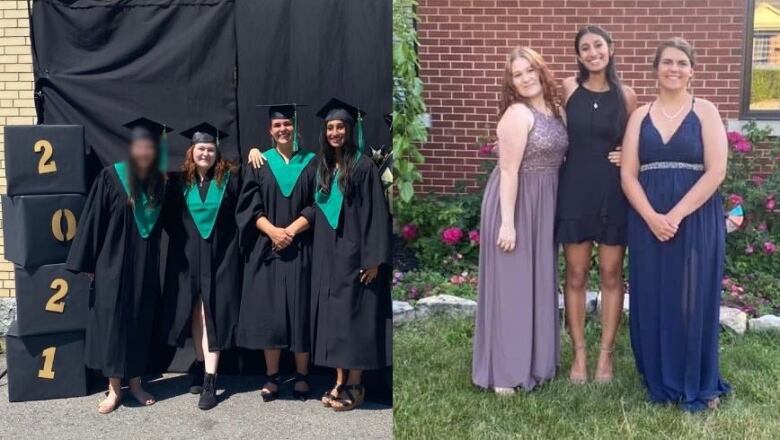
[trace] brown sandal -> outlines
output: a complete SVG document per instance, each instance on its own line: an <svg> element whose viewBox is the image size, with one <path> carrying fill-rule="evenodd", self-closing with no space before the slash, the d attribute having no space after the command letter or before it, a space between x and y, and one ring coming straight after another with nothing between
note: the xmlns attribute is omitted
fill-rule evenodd
<svg viewBox="0 0 780 440"><path fill-rule="evenodd" d="M355 385L348 385L343 389L343 393L346 394L346 398L339 397L333 401L332 409L337 412L354 410L364 402L365 394L365 388L360 384Z"/></svg>
<svg viewBox="0 0 780 440"><path fill-rule="evenodd" d="M343 385L339 384L332 389L325 392L321 399L321 403L327 408L331 408L333 401L337 400L343 389ZM331 392L335 390L337 395L334 396Z"/></svg>

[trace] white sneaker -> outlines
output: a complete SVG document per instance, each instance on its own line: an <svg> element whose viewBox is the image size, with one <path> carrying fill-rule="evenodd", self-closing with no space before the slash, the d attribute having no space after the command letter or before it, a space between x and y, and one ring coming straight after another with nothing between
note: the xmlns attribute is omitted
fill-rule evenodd
<svg viewBox="0 0 780 440"><path fill-rule="evenodd" d="M506 396L510 396L516 393L514 388L498 387L496 387L495 389L494 387L494 391L497 395Z"/></svg>

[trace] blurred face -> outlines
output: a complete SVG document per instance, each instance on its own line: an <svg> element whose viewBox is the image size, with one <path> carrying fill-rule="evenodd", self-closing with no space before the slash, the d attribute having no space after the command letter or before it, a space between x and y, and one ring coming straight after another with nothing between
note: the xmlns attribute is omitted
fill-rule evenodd
<svg viewBox="0 0 780 440"><path fill-rule="evenodd" d="M213 166L216 160L216 146L211 143L198 143L192 146L192 150L193 160L197 167L202 170L208 170Z"/></svg>
<svg viewBox="0 0 780 440"><path fill-rule="evenodd" d="M681 50L674 48L665 48L661 54L657 70L658 79L660 87L671 90L686 89L693 75L693 68L687 55Z"/></svg>
<svg viewBox="0 0 780 440"><path fill-rule="evenodd" d="M603 71L607 67L613 52L604 38L597 34L589 33L582 36L579 42L578 51L578 60L584 65L588 71L595 73Z"/></svg>
<svg viewBox="0 0 780 440"><path fill-rule="evenodd" d="M150 140L143 139L133 140L130 146L130 157L140 171L145 174L147 172L151 169L155 159L156 151L155 144Z"/></svg>
<svg viewBox="0 0 780 440"><path fill-rule="evenodd" d="M271 136L277 144L286 145L292 142L293 132L293 123L292 119L272 119L269 132Z"/></svg>
<svg viewBox="0 0 780 440"><path fill-rule="evenodd" d="M511 67L512 79L513 85L519 95L525 98L533 98L543 94L538 71L524 58L520 57L513 61Z"/></svg>
<svg viewBox="0 0 780 440"><path fill-rule="evenodd" d="M337 120L328 121L326 125L326 138L330 146L337 149L343 147L346 140L346 132L347 128L343 121Z"/></svg>

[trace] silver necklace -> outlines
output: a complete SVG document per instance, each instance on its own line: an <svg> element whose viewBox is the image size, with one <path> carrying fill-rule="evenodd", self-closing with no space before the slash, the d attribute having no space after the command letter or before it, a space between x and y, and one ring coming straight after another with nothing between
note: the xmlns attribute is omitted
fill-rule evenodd
<svg viewBox="0 0 780 440"><path fill-rule="evenodd" d="M670 115L664 110L663 106L662 106L659 101L659 107L661 111L663 116L669 120L672 120L678 117L682 112L685 107L686 104L684 102L683 104L679 109L679 110L672 115Z"/></svg>

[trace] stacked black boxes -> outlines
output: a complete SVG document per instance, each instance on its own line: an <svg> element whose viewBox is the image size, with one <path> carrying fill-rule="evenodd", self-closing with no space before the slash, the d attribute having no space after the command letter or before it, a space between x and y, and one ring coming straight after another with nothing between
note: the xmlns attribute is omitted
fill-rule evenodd
<svg viewBox="0 0 780 440"><path fill-rule="evenodd" d="M6 126L5 131L5 152L7 183L7 195L2 196L3 223L5 242L5 258L15 264L17 319L6 334L9 401L20 401L82 396L87 394L86 370L84 364L84 339L91 282L86 275L65 271L65 263L71 243L77 231L77 223L86 200L88 188L85 171L84 130L82 126L33 126Z"/></svg>

